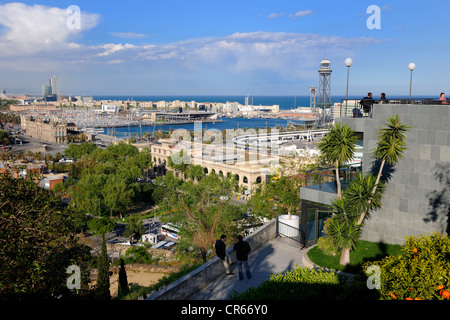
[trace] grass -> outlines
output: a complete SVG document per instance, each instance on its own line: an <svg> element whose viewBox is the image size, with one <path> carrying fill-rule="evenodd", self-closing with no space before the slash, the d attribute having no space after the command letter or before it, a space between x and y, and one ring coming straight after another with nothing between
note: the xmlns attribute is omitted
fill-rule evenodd
<svg viewBox="0 0 450 320"><path fill-rule="evenodd" d="M350 252L350 266L343 266L339 264L340 256L339 254L335 256L326 255L316 246L310 249L307 254L310 260L315 264L324 267L340 271L354 273L358 273L362 271L361 266L364 262L380 260L386 256L395 255L400 251L402 245L396 245L379 242L372 242L361 240L355 249Z"/></svg>

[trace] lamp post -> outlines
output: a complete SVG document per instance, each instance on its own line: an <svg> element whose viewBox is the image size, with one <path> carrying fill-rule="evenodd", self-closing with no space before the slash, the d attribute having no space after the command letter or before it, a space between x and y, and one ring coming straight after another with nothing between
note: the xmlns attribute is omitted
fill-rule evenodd
<svg viewBox="0 0 450 320"><path fill-rule="evenodd" d="M412 73L416 66L414 63L410 63L408 66L408 69L411 71L410 76L410 86L409 101L411 104L411 99L412 83Z"/></svg>
<svg viewBox="0 0 450 320"><path fill-rule="evenodd" d="M344 62L347 68L347 77L346 94L346 107L345 112L347 116L348 106L348 92L349 74L349 69L353 62L354 61L350 58L346 58ZM342 114L341 115L342 117Z"/></svg>

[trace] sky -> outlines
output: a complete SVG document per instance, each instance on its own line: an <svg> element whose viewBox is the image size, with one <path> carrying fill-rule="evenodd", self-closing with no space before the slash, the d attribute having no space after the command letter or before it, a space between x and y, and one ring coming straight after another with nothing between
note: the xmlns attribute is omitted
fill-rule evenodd
<svg viewBox="0 0 450 320"><path fill-rule="evenodd" d="M450 91L450 75L448 25L449 1L405 1L357 0L337 1L267 0L225 1L131 0L125 1L60 0L44 1L0 2L0 88L12 92L39 94L51 75L56 75L60 80L61 93L71 95L271 95L308 96L310 86L319 86L319 63L325 57L331 61L331 95L345 96L348 70L343 61L350 57L354 62L349 69L349 96L364 96L369 90L376 96L385 91L388 97L409 95L410 79L412 74L414 96L439 96L440 92ZM411 73L408 68L410 62L416 63L416 69Z"/></svg>

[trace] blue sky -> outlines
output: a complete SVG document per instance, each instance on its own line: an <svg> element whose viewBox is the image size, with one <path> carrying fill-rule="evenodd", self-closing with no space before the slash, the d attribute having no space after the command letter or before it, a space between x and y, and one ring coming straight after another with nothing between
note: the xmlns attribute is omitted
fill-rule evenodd
<svg viewBox="0 0 450 320"><path fill-rule="evenodd" d="M449 1L365 1L361 0L335 1L203 1L44 1L0 2L0 88L38 94L50 75L56 75L60 78L62 94L109 95L309 95L309 86L318 86L318 66L325 53L333 66L331 95L344 95L346 82L345 58L350 57L355 61L350 69L349 94L359 96L371 91L375 93L386 92L388 96L409 95L409 63L414 62L417 66L413 73L413 95L438 96L441 91L450 91L450 74L448 34L448 14L450 7ZM371 4L380 7L380 29L369 29L366 22L373 14L366 11ZM74 17L66 8L75 4L80 10L81 18L78 29L67 28L67 20Z"/></svg>

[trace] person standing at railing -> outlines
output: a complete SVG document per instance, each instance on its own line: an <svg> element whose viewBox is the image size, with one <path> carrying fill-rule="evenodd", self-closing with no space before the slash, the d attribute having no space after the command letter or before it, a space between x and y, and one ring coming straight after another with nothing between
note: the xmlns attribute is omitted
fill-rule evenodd
<svg viewBox="0 0 450 320"><path fill-rule="evenodd" d="M371 92L369 92L366 97L364 97L360 102L360 106L361 104L364 113L367 113L371 117L373 105L374 104L374 100Z"/></svg>
<svg viewBox="0 0 450 320"><path fill-rule="evenodd" d="M251 279L252 277L248 263L248 254L249 254L251 250L250 246L248 242L244 241L242 236L238 234L237 239L237 241L233 248L236 252L236 256L239 276L239 280L243 280L243 270L242 266L243 264L246 270L246 274L248 279Z"/></svg>
<svg viewBox="0 0 450 320"><path fill-rule="evenodd" d="M440 100L440 104L448 104L447 100L445 96L445 93L442 92L440 95L439 102Z"/></svg>
<svg viewBox="0 0 450 320"><path fill-rule="evenodd" d="M216 254L221 260L224 266L227 275L231 275L234 273L230 272L229 265L231 265L229 256L226 253L226 247L225 243L226 239L226 235L221 235L221 239L216 240L215 246Z"/></svg>
<svg viewBox="0 0 450 320"><path fill-rule="evenodd" d="M386 99L386 97L385 93L381 93L380 96L379 104L386 104L390 102Z"/></svg>

